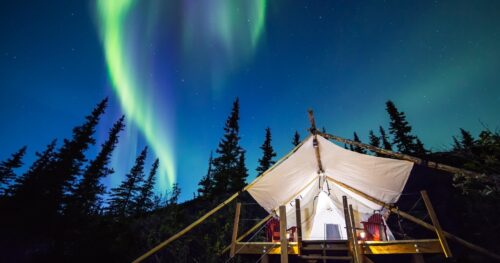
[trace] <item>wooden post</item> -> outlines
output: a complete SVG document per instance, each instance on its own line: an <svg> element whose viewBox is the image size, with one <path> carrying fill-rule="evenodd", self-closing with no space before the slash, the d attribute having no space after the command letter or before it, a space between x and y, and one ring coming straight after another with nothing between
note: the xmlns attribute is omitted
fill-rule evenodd
<svg viewBox="0 0 500 263"><path fill-rule="evenodd" d="M361 249L358 243L356 229L356 224L354 218L354 214L353 210L352 205L349 205L350 222L351 225L352 239L354 251L354 262L357 263L362 263L361 250L360 252Z"/></svg>
<svg viewBox="0 0 500 263"><path fill-rule="evenodd" d="M309 117L311 124L311 128L310 130L313 135L313 146L315 150L315 154L317 162L318 168L318 174L322 173L324 172L321 160L319 148L319 144L317 138L317 133L315 121L312 109L307 112L309 113Z"/></svg>
<svg viewBox="0 0 500 263"><path fill-rule="evenodd" d="M264 218L255 225L250 229L243 234L237 238L236 242L240 242L241 240L245 238L251 233L255 231L259 227L266 222L273 216L270 214ZM227 252L231 247L231 245L229 245L219 254L221 255Z"/></svg>
<svg viewBox="0 0 500 263"><path fill-rule="evenodd" d="M347 198L346 196L342 196L343 205L344 213L346 228L348 242L350 251L353 256L355 255L354 249L354 245L352 241L352 237L351 222L349 214L348 204L347 202Z"/></svg>
<svg viewBox="0 0 500 263"><path fill-rule="evenodd" d="M235 255L235 251L238 233L238 229L240 213L241 209L241 204L239 201L236 205L235 215L233 229L231 246L230 255L230 256L232 259Z"/></svg>
<svg viewBox="0 0 500 263"><path fill-rule="evenodd" d="M435 230L446 258L452 257L452 254L447 242L446 238L444 235L436 214L433 207L429 197L426 191L422 190L421 192L422 198L424 202L432 222L434 226Z"/></svg>
<svg viewBox="0 0 500 263"><path fill-rule="evenodd" d="M287 231L286 212L286 208L285 206L281 206L279 207L280 225L280 233L281 253L281 263L288 263L288 248Z"/></svg>
<svg viewBox="0 0 500 263"><path fill-rule="evenodd" d="M297 239L298 249L298 253L299 257L301 255L302 239L301 215L300 208L300 201L299 199L295 199L295 204L297 231Z"/></svg>

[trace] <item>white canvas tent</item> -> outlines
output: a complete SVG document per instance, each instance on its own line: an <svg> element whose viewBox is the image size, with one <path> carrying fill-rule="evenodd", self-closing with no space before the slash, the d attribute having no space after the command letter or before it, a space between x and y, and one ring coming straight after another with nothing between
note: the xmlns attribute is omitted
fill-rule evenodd
<svg viewBox="0 0 500 263"><path fill-rule="evenodd" d="M317 140L323 171L319 172L313 135L307 138L299 148L286 159L258 179L247 190L259 204L270 213L278 213L279 205L286 205L288 228L296 225L295 210L293 201L297 198L301 200L303 239L326 239L325 225L328 224L337 226L339 231L337 238L346 239L345 224L342 203L342 196L347 196L350 204L353 206L357 227L361 227L360 222L366 220L376 210L383 210L382 206L374 203L336 183L336 181L340 182L388 204L397 202L406 183L413 166L413 162L377 157L358 153L347 150L318 135ZM392 236L388 230L388 235L391 240Z"/></svg>

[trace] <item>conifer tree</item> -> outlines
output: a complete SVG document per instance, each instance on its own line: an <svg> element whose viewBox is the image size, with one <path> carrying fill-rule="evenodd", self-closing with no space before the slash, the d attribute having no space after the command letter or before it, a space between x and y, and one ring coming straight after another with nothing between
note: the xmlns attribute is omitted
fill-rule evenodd
<svg viewBox="0 0 500 263"><path fill-rule="evenodd" d="M174 183L172 187L172 189L169 194L169 197L167 201L167 205L174 205L178 203L178 199L180 195L181 191L180 187L179 187L178 183Z"/></svg>
<svg viewBox="0 0 500 263"><path fill-rule="evenodd" d="M28 171L21 176L16 178L14 185L11 188L14 196L17 201L23 200L28 201L39 201L42 196L43 189L46 187L46 182L44 179L48 176L47 171L49 166L54 160L55 154L56 140L54 140L49 144L48 144L43 152L36 152L37 159L30 167Z"/></svg>
<svg viewBox="0 0 500 263"><path fill-rule="evenodd" d="M393 137L393 142L397 147L399 152L403 153L408 154L414 153L416 149L415 144L416 137L411 134L412 128L406 120L405 112L400 112L396 107L393 102L389 100L386 103L386 109L389 115L391 121L389 130Z"/></svg>
<svg viewBox="0 0 500 263"><path fill-rule="evenodd" d="M300 143L300 133L299 135L298 131L295 131L293 138L292 143L294 147L298 146Z"/></svg>
<svg viewBox="0 0 500 263"><path fill-rule="evenodd" d="M474 146L475 140L473 136L472 136L470 132L462 128L460 128L461 136L461 144L463 149L467 151L468 150L469 150Z"/></svg>
<svg viewBox="0 0 500 263"><path fill-rule="evenodd" d="M462 146L461 144L455 136L452 136L453 142L453 151L460 151L462 150Z"/></svg>
<svg viewBox="0 0 500 263"><path fill-rule="evenodd" d="M154 197L154 187L156 180L156 174L159 167L159 159L156 159L153 164L149 174L144 183L140 188L139 193L134 202L135 208L135 212L137 215L141 215L148 211L152 210L155 204Z"/></svg>
<svg viewBox="0 0 500 263"><path fill-rule="evenodd" d="M258 160L259 162L259 166L256 170L258 174L259 175L260 175L269 169L275 162L273 159L277 155L273 148L271 144L272 139L271 136L271 131L269 127L265 129L265 139L260 149L262 149L263 153L263 154L262 158Z"/></svg>
<svg viewBox="0 0 500 263"><path fill-rule="evenodd" d="M239 176L232 176L230 182L229 188L228 189L229 193L233 193L237 191L240 191L245 187L246 183L246 179L248 176L248 169L246 168L245 161L245 151L241 151L238 161L237 165L236 174Z"/></svg>
<svg viewBox="0 0 500 263"><path fill-rule="evenodd" d="M382 143L383 148L386 150L392 151L392 144L390 143L385 131L382 126L379 126L379 130L381 135L380 138L380 139Z"/></svg>
<svg viewBox="0 0 500 263"><path fill-rule="evenodd" d="M413 152L417 155L422 156L428 153L429 152L425 149L423 144L419 138L416 138L414 146L414 148Z"/></svg>
<svg viewBox="0 0 500 263"><path fill-rule="evenodd" d="M241 156L244 151L239 144L240 137L239 136L239 101L237 97L233 104L232 111L226 122L224 129L225 133L216 151L218 155L213 161L213 172L214 188L213 192L215 196L222 196L228 194L229 190L237 188L241 183L245 181L247 175L240 166L245 164L241 162Z"/></svg>
<svg viewBox="0 0 500 263"><path fill-rule="evenodd" d="M65 139L62 146L55 155L55 159L48 168L51 175L44 179L48 181L48 188L45 189L48 212L58 212L66 203L68 194L74 191L74 186L75 180L81 173L81 167L86 160L85 152L90 146L95 144L95 140L93 137L97 125L101 116L107 106L108 99L106 98L99 103L94 109L91 114L86 117L86 122L80 126L73 128L73 136L71 140Z"/></svg>
<svg viewBox="0 0 500 263"><path fill-rule="evenodd" d="M147 157L147 147L145 147L136 159L135 163L128 174L127 174L125 179L118 187L111 190L111 197L109 210L111 214L117 216L121 217L126 216L133 214L133 201L136 197L140 188L140 184L143 179L144 175L144 164Z"/></svg>
<svg viewBox="0 0 500 263"><path fill-rule="evenodd" d="M84 215L95 214L99 209L100 204L102 200L101 195L104 194L105 187L99 180L115 172L112 168L108 167L111 157L119 138L119 133L124 129L124 116L122 116L113 126L110 130L107 140L102 144L101 149L97 156L90 163L85 170L81 181L77 185L71 197L67 208L68 212L82 214Z"/></svg>
<svg viewBox="0 0 500 263"><path fill-rule="evenodd" d="M26 152L26 146L24 146L16 152L12 154L10 158L1 162L0 163L0 196L7 195L9 187L14 180L15 180L16 176L14 169L20 168L23 164L22 160Z"/></svg>
<svg viewBox="0 0 500 263"><path fill-rule="evenodd" d="M375 147L380 148L380 138L374 134L373 130L370 130L369 133L369 144ZM376 156L380 156L380 154L376 152L375 153Z"/></svg>
<svg viewBox="0 0 500 263"><path fill-rule="evenodd" d="M214 182L213 181L213 171L212 167L213 159L213 152L211 151L208 164L208 169L207 174L203 177L202 178L198 184L199 185L198 194L205 197L211 194L213 187Z"/></svg>
<svg viewBox="0 0 500 263"><path fill-rule="evenodd" d="M359 153L366 154L366 150L361 147L357 146L354 146L353 149L354 151ZM356 132L354 132L354 139L352 139L356 142L362 143L361 142Z"/></svg>

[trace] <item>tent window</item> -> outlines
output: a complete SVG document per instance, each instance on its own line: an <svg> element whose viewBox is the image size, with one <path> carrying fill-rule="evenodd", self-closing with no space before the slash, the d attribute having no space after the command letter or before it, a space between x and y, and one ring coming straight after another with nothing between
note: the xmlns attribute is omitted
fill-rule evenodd
<svg viewBox="0 0 500 263"><path fill-rule="evenodd" d="M338 240L342 239L340 230L338 224L325 224L325 236L326 240Z"/></svg>

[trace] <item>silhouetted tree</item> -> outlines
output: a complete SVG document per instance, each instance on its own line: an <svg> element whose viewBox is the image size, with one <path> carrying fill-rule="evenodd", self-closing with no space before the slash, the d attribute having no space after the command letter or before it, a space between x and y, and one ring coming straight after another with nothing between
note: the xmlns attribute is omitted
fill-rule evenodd
<svg viewBox="0 0 500 263"><path fill-rule="evenodd" d="M369 133L369 144L375 147L380 147L380 138L374 134L373 130L370 130ZM376 152L374 153L376 156L380 156L380 154Z"/></svg>
<svg viewBox="0 0 500 263"><path fill-rule="evenodd" d="M240 191L245 187L246 183L246 179L248 176L248 169L246 168L245 161L245 151L242 151L239 156L237 166L236 172L238 176L231 177L230 184L228 189L229 193L233 193L237 191Z"/></svg>
<svg viewBox="0 0 500 263"><path fill-rule="evenodd" d="M460 128L461 136L461 143L462 149L466 150L467 151L471 149L474 145L475 140L469 131L463 130L465 129Z"/></svg>
<svg viewBox="0 0 500 263"><path fill-rule="evenodd" d="M293 138L292 143L294 147L298 146L300 143L300 133L299 135L298 131L295 131Z"/></svg>
<svg viewBox="0 0 500 263"><path fill-rule="evenodd" d="M198 184L199 185L198 194L205 197L209 195L212 191L214 186L213 177L212 162L213 164L213 155L212 151L211 151L208 164L208 170L206 175L202 177L202 178Z"/></svg>
<svg viewBox="0 0 500 263"><path fill-rule="evenodd" d="M49 213L60 211L66 202L68 194L74 191L73 187L76 179L81 173L81 167L86 160L85 153L89 146L95 144L95 140L93 137L97 125L101 116L107 106L108 99L106 98L99 103L94 109L91 114L86 117L86 122L80 126L73 128L73 136L71 140L65 139L62 146L55 155L55 159L48 168L51 175L44 179L48 182L47 188L44 190L47 203L47 207Z"/></svg>
<svg viewBox="0 0 500 263"><path fill-rule="evenodd" d="M111 214L117 216L121 217L126 216L133 214L134 201L140 189L140 183L142 182L144 175L144 164L147 157L147 147L145 147L137 158L134 165L126 176L125 180L116 188L111 189L111 197L109 210Z"/></svg>
<svg viewBox="0 0 500 263"><path fill-rule="evenodd" d="M381 135L380 137L382 144L383 148L386 150L392 151L392 144L390 143L385 131L382 126L379 126L379 130Z"/></svg>
<svg viewBox="0 0 500 263"><path fill-rule="evenodd" d="M262 149L263 153L263 154L262 158L258 160L259 162L259 168L258 166L256 170L258 174L259 175L260 175L269 169L275 162L272 158L276 157L276 153L273 148L271 144L272 139L271 136L271 132L270 128L266 128L265 133L265 139L260 149Z"/></svg>
<svg viewBox="0 0 500 263"><path fill-rule="evenodd" d="M167 200L167 205L173 205L178 203L178 199L180 195L181 191L180 186L179 188L178 183L174 183L172 187L172 189L169 194L169 196Z"/></svg>
<svg viewBox="0 0 500 263"><path fill-rule="evenodd" d="M4 161L0 162L0 196L5 195L9 192L9 187L16 178L16 174L13 170L19 168L23 165L22 159L26 152L26 146L24 146L10 156L11 157Z"/></svg>
<svg viewBox="0 0 500 263"><path fill-rule="evenodd" d="M237 97L233 104L232 111L226 122L224 129L225 133L216 151L218 155L213 161L213 171L214 189L213 191L214 195L222 197L228 194L229 189L235 189L241 185L241 183L245 181L247 174L243 173L240 165L242 165L240 156L242 155L244 151L239 144L240 137L239 136L239 101Z"/></svg>
<svg viewBox="0 0 500 263"><path fill-rule="evenodd" d="M98 213L102 199L101 196L105 191L105 186L99 181L103 178L113 173L114 172L112 168L108 167L111 155L118 141L120 131L122 131L124 127L124 116L122 116L113 126L109 132L108 139L101 145L101 150L95 158L90 163L85 170L81 181L77 185L71 197L66 212L86 215Z"/></svg>
<svg viewBox="0 0 500 263"><path fill-rule="evenodd" d="M30 167L28 171L21 176L17 177L14 184L11 188L16 202L20 202L24 203L18 207L25 208L26 203L32 201L36 202L41 201L43 189L46 185L44 179L48 176L47 171L49 166L54 160L55 155L54 150L56 146L56 140L53 140L45 149L43 152L36 152L37 159Z"/></svg>
<svg viewBox="0 0 500 263"><path fill-rule="evenodd" d="M452 136L453 142L453 151L460 151L462 150L462 146L461 144L456 137L457 136Z"/></svg>
<svg viewBox="0 0 500 263"><path fill-rule="evenodd" d="M391 121L389 130L393 136L393 142L397 147L399 152L403 153L408 154L414 153L416 148L415 143L416 137L411 134L412 129L406 119L405 113L398 110L392 101L386 101L386 109L389 115Z"/></svg>
<svg viewBox="0 0 500 263"><path fill-rule="evenodd" d="M159 159L156 159L153 164L149 174L144 183L139 190L139 195L137 195L134 202L135 208L135 212L137 215L141 215L150 210L153 209L155 203L154 198L154 187L156 180L156 175L159 165Z"/></svg>
<svg viewBox="0 0 500 263"><path fill-rule="evenodd" d="M353 149L354 151L359 153L366 154L366 150L361 147L357 146L354 146ZM361 142L356 132L354 132L354 136L353 140L356 142L362 143Z"/></svg>

